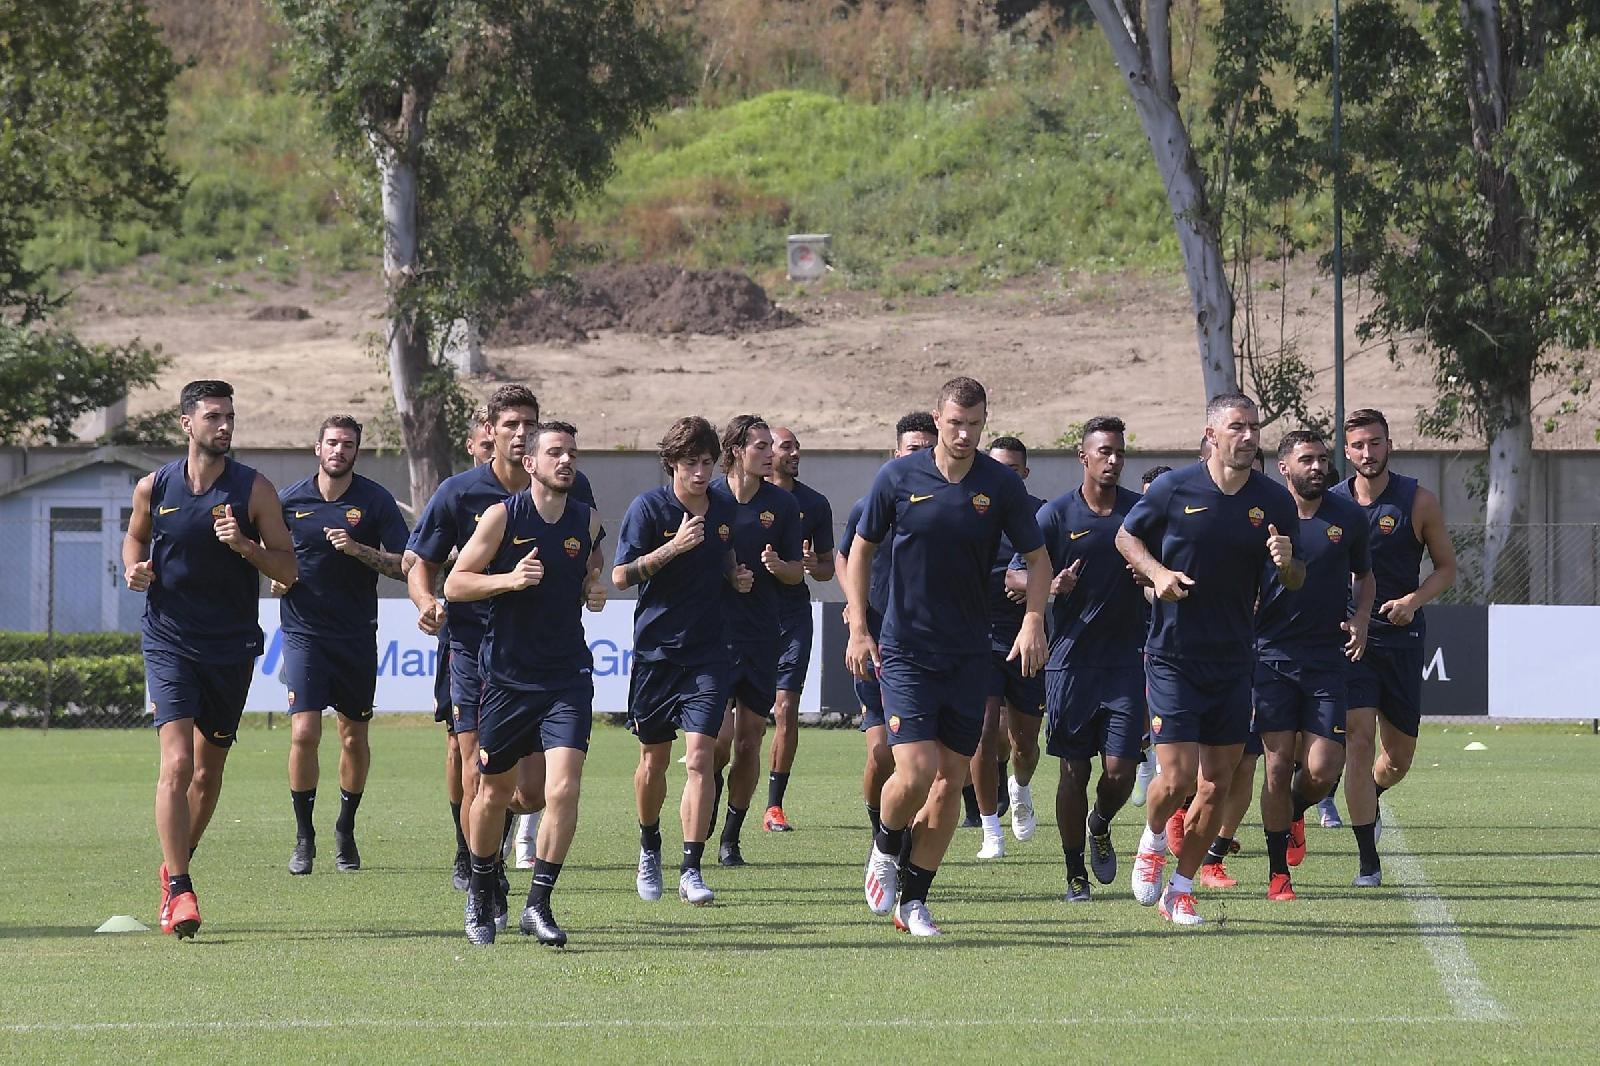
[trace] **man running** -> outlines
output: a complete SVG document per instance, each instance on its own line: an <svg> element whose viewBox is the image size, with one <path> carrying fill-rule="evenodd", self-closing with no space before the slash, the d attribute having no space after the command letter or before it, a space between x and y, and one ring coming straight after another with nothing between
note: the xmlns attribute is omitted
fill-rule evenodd
<svg viewBox="0 0 1600 1066"><path fill-rule="evenodd" d="M1377 849L1378 797L1404 779L1412 763L1420 726L1425 607L1454 585L1457 564L1438 497L1413 479L1387 470L1392 444L1385 415L1375 409L1352 411L1344 423L1346 457L1356 472L1330 491L1353 500L1364 509L1368 523L1376 591L1365 654L1349 670L1345 797L1359 852L1359 870L1354 887L1379 887L1383 881ZM1424 549L1434 568L1425 580L1419 576ZM1376 755L1376 741L1382 739L1382 755Z"/></svg>
<svg viewBox="0 0 1600 1066"><path fill-rule="evenodd" d="M672 745L680 728L686 736L685 784L679 813L684 842L679 884L679 899L696 906L711 905L715 895L704 882L701 866L713 808L715 743L725 717L729 666L723 583L747 594L754 584L754 574L735 560L732 545L734 515L724 496L710 494L709 488L721 448L715 431L703 417L684 417L673 423L659 444L660 460L672 482L642 494L631 503L622 523L612 577L617 588L639 587L634 616L634 653L629 696L629 726L640 742L640 759L634 782L641 841L635 888L643 900L658 900L662 893L661 818Z"/></svg>
<svg viewBox="0 0 1600 1066"><path fill-rule="evenodd" d="M338 871L359 871L361 864L354 826L371 762L369 736L377 674L377 576L403 580L401 561L409 532L393 495L381 485L355 473L361 445L362 425L349 415L334 415L323 421L314 449L319 471L280 493L283 518L293 539L300 579L290 588L274 581L272 591L281 597L281 626L291 728L288 774L297 838L288 864L291 875L311 874L316 851L313 813L318 782L323 709L331 707L338 713L340 808L335 827L335 860Z"/></svg>
<svg viewBox="0 0 1600 1066"><path fill-rule="evenodd" d="M773 434L760 416L745 414L730 420L721 437L721 464L725 473L708 490L733 515L731 544L738 564L751 572L755 581L749 591L727 586L723 592L732 666L727 693L732 711L724 720L715 751L719 776L726 766L728 804L717 855L720 866L746 866L740 847L741 829L756 787L766 722L775 703L780 654L780 586L804 586L805 572L802 563L800 507L795 497L765 480L774 466Z"/></svg>
<svg viewBox="0 0 1600 1066"><path fill-rule="evenodd" d="M1298 589L1304 581L1305 564L1294 556L1299 520L1288 492L1252 466L1259 445L1260 417L1255 402L1241 393L1223 393L1208 402L1206 436L1213 446L1210 459L1162 476L1131 510L1115 540L1120 553L1155 590L1153 620L1147 644L1146 673L1151 729L1162 771L1147 796L1147 821L1130 878L1136 900L1146 906L1158 903L1162 917L1184 926L1201 924L1191 887L1208 842L1214 837L1231 778L1249 731L1254 644L1253 616L1264 567L1275 566L1286 589ZM1195 796L1176 871L1162 892L1161 873L1166 858L1166 821L1189 793Z"/></svg>
<svg viewBox="0 0 1600 1066"><path fill-rule="evenodd" d="M235 423L232 385L218 380L197 380L185 385L180 396L180 425L188 440L187 455L138 480L121 552L127 588L147 594L142 626L142 653L159 747L159 769L155 803L156 827L161 849L159 921L163 932L192 939L202 924L189 863L215 810L227 755L233 744L249 689L254 659L262 652L263 635L258 622L259 573L287 587L295 583L298 573L293 546L274 488L267 479L229 456Z"/></svg>
<svg viewBox="0 0 1600 1066"><path fill-rule="evenodd" d="M479 784L470 816L472 867L464 927L470 943L491 945L495 938L495 890L506 813L518 791L533 786L544 794L534 875L518 928L547 945L564 946L568 938L552 914L551 897L575 832L581 778L592 726L593 665L582 622L581 606L600 611L606 600L593 554L598 547L601 524L597 512L569 495L576 483L576 429L566 422L541 422L522 461L531 486L486 510L446 581L446 597L452 604L491 600L479 656L484 685L478 725Z"/></svg>
<svg viewBox="0 0 1600 1066"><path fill-rule="evenodd" d="M1092 895L1084 855L1086 834L1093 843L1091 862L1098 882L1113 883L1117 862L1109 824L1131 795L1148 723L1142 648L1146 632L1145 599L1116 546L1117 531L1141 496L1119 485L1125 459L1125 425L1119 417L1095 417L1086 422L1077 453L1084 470L1082 485L1043 506L1038 519L1049 557L1053 600L1050 657L1045 671L1047 752L1062 761L1055 806L1066 868L1067 902L1088 902ZM1087 800L1092 759L1101 757L1101 774L1092 808ZM1012 590L1024 587L1024 573L1015 568L1006 577Z"/></svg>
<svg viewBox="0 0 1600 1066"><path fill-rule="evenodd" d="M1278 465L1296 505L1300 521L1299 545L1308 570L1304 585L1296 592L1287 592L1273 570L1268 570L1257 614L1253 728L1265 751L1266 773L1261 796L1261 812L1269 859L1268 898L1279 902L1295 899L1289 868L1300 864L1306 851L1304 812L1332 790L1344 765L1346 726L1346 659L1355 664L1362 658L1376 585L1371 573L1369 534L1364 514L1349 498L1325 494L1332 473L1328 447L1319 434L1305 430L1286 433L1278 448ZM1346 606L1353 601L1354 611L1346 622Z"/></svg>
<svg viewBox="0 0 1600 1066"><path fill-rule="evenodd" d="M854 686L862 711L861 729L866 739L866 761L863 774L863 795L872 835L876 836L881 824L881 790L895 768L888 746L880 685L875 672L867 678L855 677ZM871 560L867 617L868 630L875 641L880 638L883 614L887 606L889 576L893 555L893 537L886 537ZM937 440L937 431L932 415L927 412L912 412L901 418L896 425L896 446L890 458L898 458L933 447ZM841 589L848 595L851 584L847 576L848 556L866 500L864 496L850 510L838 550L838 573Z"/></svg>
<svg viewBox="0 0 1600 1066"><path fill-rule="evenodd" d="M807 673L814 636L810 593L805 582L779 587L781 645L777 681L777 695L772 714L775 727L770 751L767 808L763 823L765 831L786 832L793 830L783 806L799 740L799 705ZM802 547L801 561L806 575L818 582L828 582L835 573L832 507L826 497L798 479L801 446L792 430L781 426L773 432L775 456L771 483L790 492L799 504Z"/></svg>
<svg viewBox="0 0 1600 1066"><path fill-rule="evenodd" d="M1023 618L1025 589L1007 589L1006 580L1015 553L1008 539L1002 536L990 575L990 646L994 666L979 746L970 763L970 778L980 815L983 838L977 858L992 859L1004 857L1004 833L1000 824L1000 787L1007 787L1013 833L1018 841L1030 840L1037 824L1029 784L1038 760L1038 734L1045 708L1044 674L1023 675L1016 662L1008 657ZM1030 474L1024 442L1013 436L1001 436L990 442L989 456L1015 472L1025 482ZM1017 774L1005 781L1006 746L1013 748ZM1036 515L1046 502L1030 493L1027 500Z"/></svg>
<svg viewBox="0 0 1600 1066"><path fill-rule="evenodd" d="M1131 801L1137 807L1145 806L1147 790L1157 771L1156 753L1149 738L1147 721L1143 742L1143 754L1137 770ZM1172 468L1164 465L1157 465L1146 470L1141 476L1141 495L1148 491L1151 484L1163 474L1170 472ZM1146 601L1144 612L1144 631L1148 632L1151 610L1152 597L1149 589L1145 589Z"/></svg>
<svg viewBox="0 0 1600 1066"><path fill-rule="evenodd" d="M1030 565L1025 614L1011 653L1027 677L1041 668L1047 652L1043 616L1049 585L1048 561L1022 479L976 447L987 418L987 397L980 382L959 376L942 386L934 413L939 436L935 448L889 462L877 475L859 523L854 551L860 557L849 568L847 665L858 678L879 677L895 771L882 789L881 825L867 864L864 887L869 908L878 915L894 910L896 927L920 937L940 935L925 901L956 826L961 785L979 740L992 667L987 651L989 575L1002 534ZM893 535L895 552L880 646L868 627L871 562L881 541ZM915 819L917 827L903 869L898 858Z"/></svg>

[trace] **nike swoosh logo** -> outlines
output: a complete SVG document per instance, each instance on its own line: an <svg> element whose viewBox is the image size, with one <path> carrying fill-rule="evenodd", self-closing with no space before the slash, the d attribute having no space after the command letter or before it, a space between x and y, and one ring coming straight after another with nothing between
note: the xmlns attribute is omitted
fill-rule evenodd
<svg viewBox="0 0 1600 1066"><path fill-rule="evenodd" d="M302 519L308 517L310 517L315 513L310 511L300 511L296 510L293 516L298 519Z"/></svg>
<svg viewBox="0 0 1600 1066"><path fill-rule="evenodd" d="M480 522L483 515L481 512L480 514L474 515L473 520L476 523Z"/></svg>
<svg viewBox="0 0 1600 1066"><path fill-rule="evenodd" d="M214 739L219 740L226 739L232 736L233 732L229 732L225 733L218 733L214 734Z"/></svg>
<svg viewBox="0 0 1600 1066"><path fill-rule="evenodd" d="M1186 515L1199 513L1208 510L1208 507L1197 507L1185 506L1184 512Z"/></svg>
<svg viewBox="0 0 1600 1066"><path fill-rule="evenodd" d="M1337 735L1342 735L1347 732L1346 728L1337 726L1333 727L1333 732Z"/></svg>
<svg viewBox="0 0 1600 1066"><path fill-rule="evenodd" d="M513 545L523 545L537 539L533 537L523 538L513 537L512 541Z"/></svg>
<svg viewBox="0 0 1600 1066"><path fill-rule="evenodd" d="M933 494L920 495L912 494L909 498L909 502L913 504L918 502L922 502L929 499L933 498Z"/></svg>
<svg viewBox="0 0 1600 1066"><path fill-rule="evenodd" d="M165 515L177 511L180 507L175 506L173 507L161 507L157 510L160 515Z"/></svg>
<svg viewBox="0 0 1600 1066"><path fill-rule="evenodd" d="M1089 534L1092 530L1086 530L1079 532L1069 532L1069 539L1075 541L1080 538Z"/></svg>

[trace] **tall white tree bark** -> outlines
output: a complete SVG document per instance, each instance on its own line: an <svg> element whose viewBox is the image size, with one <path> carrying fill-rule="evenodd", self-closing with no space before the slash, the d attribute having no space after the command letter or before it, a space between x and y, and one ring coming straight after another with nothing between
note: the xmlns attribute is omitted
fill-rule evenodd
<svg viewBox="0 0 1600 1066"><path fill-rule="evenodd" d="M440 482L451 473L451 450L442 398L425 386L433 363L429 324L407 300L408 290L416 284L419 264L419 227L416 156L425 128L426 104L415 91L406 91L397 121L383 129L370 131L369 141L379 173L383 229L384 278L388 310L386 349L391 385L408 463L412 508L419 513Z"/></svg>
<svg viewBox="0 0 1600 1066"><path fill-rule="evenodd" d="M1234 305L1220 244L1220 236L1207 201L1205 176L1198 163L1178 106L1171 53L1170 0L1089 0L1089 4L1109 43L1132 96L1168 198L1192 301L1205 398L1238 387L1232 331Z"/></svg>

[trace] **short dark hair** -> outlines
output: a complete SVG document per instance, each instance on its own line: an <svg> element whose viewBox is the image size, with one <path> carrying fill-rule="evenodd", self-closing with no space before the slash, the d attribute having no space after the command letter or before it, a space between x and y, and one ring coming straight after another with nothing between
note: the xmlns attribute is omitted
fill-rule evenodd
<svg viewBox="0 0 1600 1066"><path fill-rule="evenodd" d="M1247 408L1253 410L1259 410L1258 406L1255 401L1246 394L1238 390L1220 392L1209 399L1206 408L1206 418L1208 426L1225 411L1237 408Z"/></svg>
<svg viewBox="0 0 1600 1066"><path fill-rule="evenodd" d="M1323 444L1326 448L1326 442L1321 433L1310 429L1303 429L1287 432L1280 441L1277 451L1277 457L1279 461L1283 461L1291 455L1295 448L1303 444Z"/></svg>
<svg viewBox="0 0 1600 1066"><path fill-rule="evenodd" d="M719 444L716 432L708 420L699 416L686 416L673 422L658 444L660 457L664 470L670 474L676 462L683 459L704 455L714 458L719 454Z"/></svg>
<svg viewBox="0 0 1600 1066"><path fill-rule="evenodd" d="M1084 423L1080 437L1080 442L1087 439L1091 434L1103 432L1112 433L1125 436L1126 432L1125 424L1121 418L1116 416L1094 416Z"/></svg>
<svg viewBox="0 0 1600 1066"><path fill-rule="evenodd" d="M895 427L895 442L898 447L902 437L908 433L924 433L937 436L937 427L931 413L923 411L915 411L907 414L899 419Z"/></svg>
<svg viewBox="0 0 1600 1066"><path fill-rule="evenodd" d="M570 423L558 420L540 421L535 428L535 438L549 432L566 434L576 439L577 433L576 427Z"/></svg>
<svg viewBox="0 0 1600 1066"><path fill-rule="evenodd" d="M740 414L731 419L723 431L720 442L721 450L721 465L724 470L731 469L734 461L733 456L734 449L745 446L751 432L757 428L770 428L767 423L761 416L753 414Z"/></svg>
<svg viewBox="0 0 1600 1066"><path fill-rule="evenodd" d="M487 406L483 404L476 405L471 413L469 425L474 430L481 427L487 427L490 423Z"/></svg>
<svg viewBox="0 0 1600 1066"><path fill-rule="evenodd" d="M180 412L185 415L192 414L201 399L232 399L234 395L233 387L228 382L214 379L202 379L189 382L182 389L180 395Z"/></svg>
<svg viewBox="0 0 1600 1066"><path fill-rule="evenodd" d="M1145 471L1141 477L1141 481L1142 485L1147 487L1164 474L1171 472L1172 467L1163 465L1157 465Z"/></svg>
<svg viewBox="0 0 1600 1066"><path fill-rule="evenodd" d="M1018 438L1014 436L1002 436L993 439L990 443L988 449L990 451L999 450L1018 453L1022 456L1024 467L1027 463L1027 449L1024 443Z"/></svg>
<svg viewBox="0 0 1600 1066"><path fill-rule="evenodd" d="M1346 417L1343 428L1347 432L1373 425L1381 425L1385 437L1389 436L1389 425L1384 414L1378 409L1359 409L1352 412Z"/></svg>
<svg viewBox="0 0 1600 1066"><path fill-rule="evenodd" d="M361 444L362 434L362 424L351 415L345 414L328 415L319 428L318 437L319 443L323 438L327 430L331 428L340 428L349 430L354 433L357 445Z"/></svg>
<svg viewBox="0 0 1600 1066"><path fill-rule="evenodd" d="M983 385L971 377L961 376L949 380L941 387L935 407L935 411L939 409L948 401L954 402L959 408L969 408L987 404L986 392Z"/></svg>
<svg viewBox="0 0 1600 1066"><path fill-rule="evenodd" d="M539 403L536 396L528 387L518 384L505 384L496 388L488 399L485 410L485 424L492 426L497 424L499 415L506 410L516 408L531 408L537 421L539 414Z"/></svg>

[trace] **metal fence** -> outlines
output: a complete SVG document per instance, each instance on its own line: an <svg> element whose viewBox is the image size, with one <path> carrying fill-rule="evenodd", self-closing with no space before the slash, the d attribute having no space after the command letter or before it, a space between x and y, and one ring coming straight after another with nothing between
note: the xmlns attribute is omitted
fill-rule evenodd
<svg viewBox="0 0 1600 1066"><path fill-rule="evenodd" d="M16 499L0 502L0 724L62 728L142 725L149 722L138 633L145 598L124 588L120 551L128 505L118 499L29 505L30 514L6 516L3 507ZM1552 524L1520 527L1511 539L1512 548L1502 555L1498 587L1525 589L1524 603L1600 605L1600 524ZM1457 525L1450 528L1458 556L1458 580L1442 602L1477 605L1488 601L1483 571L1483 528L1477 525ZM398 582L380 582L383 596L404 595ZM837 599L836 585L819 588L822 598Z"/></svg>

